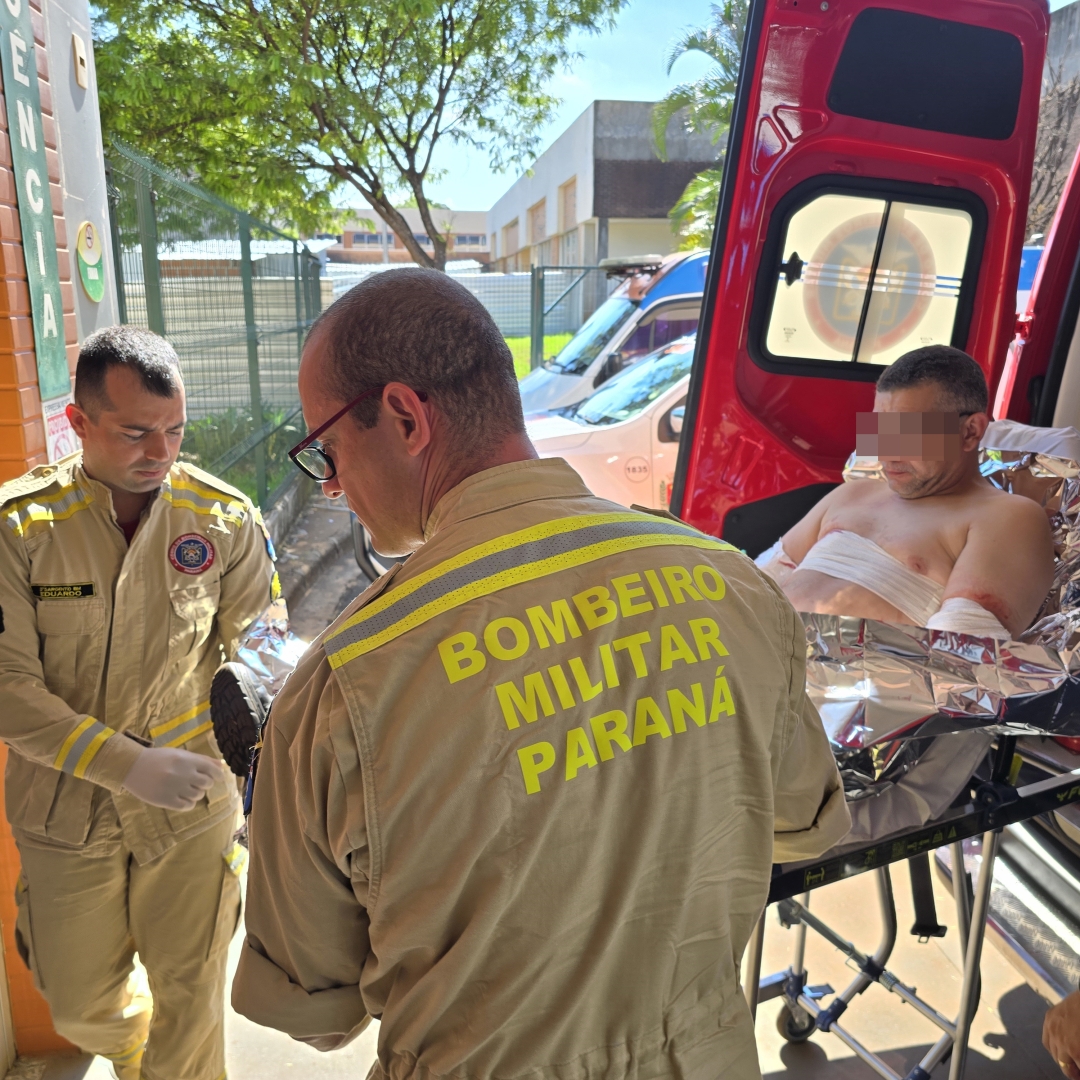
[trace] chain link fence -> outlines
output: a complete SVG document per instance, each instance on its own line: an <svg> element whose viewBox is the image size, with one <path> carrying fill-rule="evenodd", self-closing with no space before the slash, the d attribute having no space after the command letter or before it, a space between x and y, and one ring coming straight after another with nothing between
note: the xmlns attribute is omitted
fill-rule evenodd
<svg viewBox="0 0 1080 1080"><path fill-rule="evenodd" d="M539 265L532 268L530 278L529 368L535 368L556 354L558 349L552 346L564 344L607 299L620 283L621 278L610 274L606 268L595 266L557 266Z"/></svg>
<svg viewBox="0 0 1080 1080"><path fill-rule="evenodd" d="M446 271L476 296L490 313L511 349L519 377L557 353L613 291L621 279L598 266L536 266L526 272L485 272L475 263L460 265L449 262ZM367 265L330 263L327 270L335 299L372 274L393 268L393 264Z"/></svg>
<svg viewBox="0 0 1080 1080"><path fill-rule="evenodd" d="M111 226L121 322L145 327L167 338L179 354L187 395L188 424L180 456L235 485L266 510L275 503L295 471L286 452L304 433L297 388L299 360L306 331L323 307L319 262L299 240L253 218L126 147L115 144L109 148L107 164Z"/></svg>

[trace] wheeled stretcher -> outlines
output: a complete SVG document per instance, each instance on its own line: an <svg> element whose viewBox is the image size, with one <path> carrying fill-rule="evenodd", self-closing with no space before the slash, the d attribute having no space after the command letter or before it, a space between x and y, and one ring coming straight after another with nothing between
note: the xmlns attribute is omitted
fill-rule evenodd
<svg viewBox="0 0 1080 1080"><path fill-rule="evenodd" d="M804 616L808 633L808 685L833 744L853 815L854 829L845 842L811 863L775 866L769 897L781 924L795 931L792 963L785 971L760 975L766 920L764 913L748 948L744 981L752 1013L759 1002L783 998L779 1027L786 1040L799 1043L817 1032L831 1032L886 1080L923 1080L947 1060L950 1080L964 1076L970 1028L979 999L979 972L997 856L1003 828L1080 804L1080 768L1019 776L1024 758L1017 745L1022 736L1077 737L1080 733L1080 453L1067 433L1010 425L998 429L1004 446L984 443L982 472L1001 487L1039 499L1050 515L1057 555L1056 583L1039 616L1020 642L1007 642L832 616ZM908 861L916 920L911 932L922 939L941 935L932 890L930 858L937 851L950 876L964 965L959 1010L947 1017L888 968L899 932L890 866ZM941 1036L904 1078L848 1031L841 1017L858 996L876 986L894 994L937 1027ZM874 951L867 953L811 911L812 892L863 872L874 874L883 930ZM847 957L856 974L842 990L811 984L805 964L806 934L812 930ZM982 838L974 886L964 843Z"/></svg>
<svg viewBox="0 0 1080 1080"><path fill-rule="evenodd" d="M748 948L745 980L752 1013L759 1002L784 997L780 1030L789 1041L801 1042L817 1031L834 1033L881 1076L891 1080L926 1080L934 1068L951 1056L949 1080L959 1080L964 1074L968 1037L979 994L979 970L999 838L1004 827L1080 802L1080 769L1017 788L1011 781L1017 736L1000 735L993 749L991 775L973 785L973 798L918 828L885 836L873 842L839 846L821 858L807 863L775 867L769 897L783 925L796 928L794 958L788 970L761 977L760 970L766 919L763 914ZM916 922L911 932L921 937L941 936L931 889L929 855L943 846L949 849L954 899L964 964L959 1015L947 1018L886 968L897 940L897 919L890 866L899 861L910 861ZM904 1078L847 1032L839 1019L854 999L875 984L893 993L941 1029L942 1035L920 1062ZM884 931L874 952L866 954L810 911L811 892L862 872L875 874ZM822 936L852 961L858 971L847 987L835 994L830 987L810 985L804 963L806 935L809 929ZM975 888L965 867L964 840L982 837L981 863Z"/></svg>

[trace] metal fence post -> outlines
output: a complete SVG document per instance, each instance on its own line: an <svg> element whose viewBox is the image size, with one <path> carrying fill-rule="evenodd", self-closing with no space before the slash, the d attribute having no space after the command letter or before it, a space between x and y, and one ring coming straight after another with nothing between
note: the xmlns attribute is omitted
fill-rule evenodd
<svg viewBox="0 0 1080 1080"><path fill-rule="evenodd" d="M158 258L158 235L153 191L150 176L145 169L137 168L135 174L137 217L142 259L147 326L153 332L165 337L165 324L163 310L160 270Z"/></svg>
<svg viewBox="0 0 1080 1080"><path fill-rule="evenodd" d="M530 369L535 369L543 362L544 338L544 266L534 265L531 269L530 328Z"/></svg>
<svg viewBox="0 0 1080 1080"><path fill-rule="evenodd" d="M240 266L246 334L248 370L253 425L256 430L262 428L265 422L262 405L257 332L254 303L251 251L250 220L247 214L239 213L238 221L241 255ZM256 464L256 485L259 505L266 505L268 492L267 487L265 441L261 440L254 451Z"/></svg>
<svg viewBox="0 0 1080 1080"><path fill-rule="evenodd" d="M118 309L118 319L121 324L126 324L128 320L122 253L118 220L121 195L114 183L110 164L106 160L106 187L109 222Z"/></svg>
<svg viewBox="0 0 1080 1080"><path fill-rule="evenodd" d="M292 243L292 249L294 284L295 310L297 349L298 361L302 354L304 337L303 332L304 319L301 292L301 266L298 242L294 239Z"/></svg>

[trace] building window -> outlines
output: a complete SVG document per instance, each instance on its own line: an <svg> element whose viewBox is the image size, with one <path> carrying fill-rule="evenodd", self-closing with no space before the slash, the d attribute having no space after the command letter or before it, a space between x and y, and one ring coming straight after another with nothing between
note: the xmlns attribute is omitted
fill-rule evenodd
<svg viewBox="0 0 1080 1080"><path fill-rule="evenodd" d="M381 234L362 232L354 232L352 240L354 245L381 245L382 239Z"/></svg>
<svg viewBox="0 0 1080 1080"><path fill-rule="evenodd" d="M433 246L431 239L426 233L417 233L413 235L415 241L422 246Z"/></svg>
<svg viewBox="0 0 1080 1080"><path fill-rule="evenodd" d="M547 237L546 222L546 200L541 200L528 210L528 243L537 245Z"/></svg>
<svg viewBox="0 0 1080 1080"><path fill-rule="evenodd" d="M577 222L576 182L576 176L559 187L559 232L565 232L574 228Z"/></svg>
<svg viewBox="0 0 1080 1080"><path fill-rule="evenodd" d="M454 238L455 247L484 247L485 236L478 234L457 234Z"/></svg>
<svg viewBox="0 0 1080 1080"><path fill-rule="evenodd" d="M519 222L517 218L502 228L502 240L503 256L506 257L515 253L519 247Z"/></svg>
<svg viewBox="0 0 1080 1080"><path fill-rule="evenodd" d="M787 214L780 230L781 239L772 266L769 303L760 341L766 360L887 364L911 349L930 344L950 344L964 335L962 298L973 286L973 269L969 266L974 227L973 212L959 205L936 205L931 201L889 193L822 190Z"/></svg>

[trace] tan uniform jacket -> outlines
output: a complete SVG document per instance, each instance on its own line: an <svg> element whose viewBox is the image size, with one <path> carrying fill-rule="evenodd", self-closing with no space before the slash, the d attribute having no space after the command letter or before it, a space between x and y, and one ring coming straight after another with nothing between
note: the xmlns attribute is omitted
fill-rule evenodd
<svg viewBox="0 0 1080 1080"><path fill-rule="evenodd" d="M235 786L224 773L194 810L179 813L151 807L122 790L122 782L142 748L126 731L156 745L176 746L217 757L208 708L209 685L223 654L231 653L243 628L270 603L274 570L268 538L254 507L242 493L192 466L175 464L142 518L129 547L116 521L108 488L86 476L77 454L0 486L0 735L10 748L5 783L7 816L19 840L96 854L117 840L90 828L102 799L113 799L126 841L140 862L147 862L182 838L214 825L235 808Z"/></svg>
<svg viewBox="0 0 1080 1080"><path fill-rule="evenodd" d="M751 1018L737 987L739 959L766 898L772 862L819 855L845 834L850 819L822 725L804 690L805 634L798 617L779 591L740 552L674 521L630 511L592 496L564 461L518 462L474 475L447 494L432 513L425 546L356 600L304 657L273 705L255 788L246 941L233 992L234 1007L251 1018L329 1047L373 1016L381 1018L378 1077L757 1077Z"/></svg>

